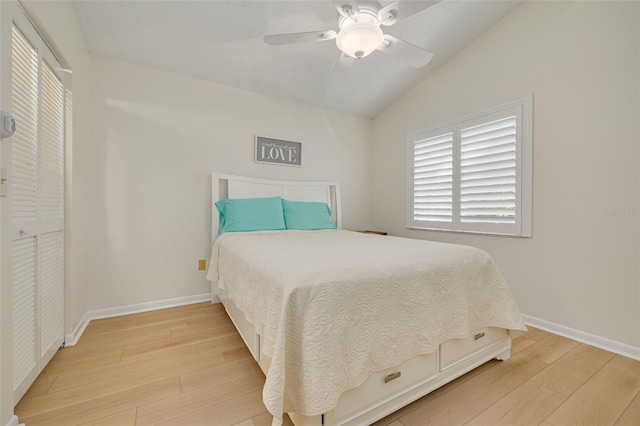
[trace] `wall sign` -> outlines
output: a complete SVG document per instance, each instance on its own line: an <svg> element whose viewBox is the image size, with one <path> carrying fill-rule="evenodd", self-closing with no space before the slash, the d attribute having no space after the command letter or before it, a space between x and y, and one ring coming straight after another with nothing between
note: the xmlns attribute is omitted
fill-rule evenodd
<svg viewBox="0 0 640 426"><path fill-rule="evenodd" d="M255 143L255 161L258 163L265 163L297 166L301 166L301 143L299 142L288 141L259 136L256 136Z"/></svg>

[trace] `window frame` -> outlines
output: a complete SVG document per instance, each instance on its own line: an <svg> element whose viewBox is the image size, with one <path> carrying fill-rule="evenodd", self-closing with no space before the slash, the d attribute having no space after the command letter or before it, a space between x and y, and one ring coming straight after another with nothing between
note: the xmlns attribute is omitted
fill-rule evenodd
<svg viewBox="0 0 640 426"><path fill-rule="evenodd" d="M533 94L507 103L409 133L407 137L407 183L406 206L406 227L412 229L505 236L532 237L533 161ZM460 186L461 130L511 116L516 116L516 166L515 223L511 224L482 222L478 223L465 223L460 220ZM442 222L414 219L414 147L417 142L447 134L453 131L452 212L452 222Z"/></svg>

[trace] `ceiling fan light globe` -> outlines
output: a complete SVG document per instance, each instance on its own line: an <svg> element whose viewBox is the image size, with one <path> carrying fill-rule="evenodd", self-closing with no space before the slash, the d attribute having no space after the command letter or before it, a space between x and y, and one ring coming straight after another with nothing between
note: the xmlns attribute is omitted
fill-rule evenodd
<svg viewBox="0 0 640 426"><path fill-rule="evenodd" d="M379 47L383 40L384 34L378 25L364 22L356 22L341 29L336 38L336 43L339 49L347 55L356 58L361 58L367 56Z"/></svg>

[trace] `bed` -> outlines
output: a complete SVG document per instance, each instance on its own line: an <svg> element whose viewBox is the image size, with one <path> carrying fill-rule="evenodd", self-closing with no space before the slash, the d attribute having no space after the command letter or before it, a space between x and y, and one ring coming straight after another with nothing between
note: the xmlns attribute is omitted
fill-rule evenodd
<svg viewBox="0 0 640 426"><path fill-rule="evenodd" d="M256 229L249 232L228 232L218 235L220 220L216 206L212 205L212 256L207 278L212 281L213 301L220 300L266 377L262 399L277 425L282 421L282 413L287 412L297 426L317 425L370 424L492 359L506 360L510 357L511 337L526 329L519 308L496 266L486 252L470 247L341 230L340 192L337 182L287 182L212 173L212 201L283 199L302 205L324 203L328 206L327 218L335 229Z"/></svg>

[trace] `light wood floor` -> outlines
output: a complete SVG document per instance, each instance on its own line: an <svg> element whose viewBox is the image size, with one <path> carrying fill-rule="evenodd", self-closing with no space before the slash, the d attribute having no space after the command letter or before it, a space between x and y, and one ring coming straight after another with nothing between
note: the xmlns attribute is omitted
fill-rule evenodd
<svg viewBox="0 0 640 426"><path fill-rule="evenodd" d="M203 303L114 318L92 321L77 346L60 350L16 407L16 414L27 426L48 425L227 425L257 426L270 424L271 419L260 399L264 376L249 354L221 305ZM536 329L531 330L514 341L512 358L506 362L492 361L380 421L375 426L448 425L640 425L640 362L620 356Z"/></svg>

